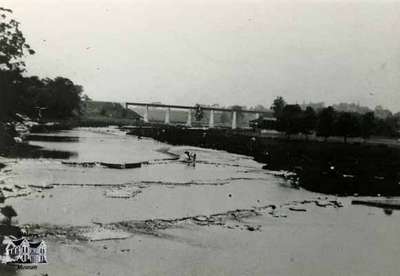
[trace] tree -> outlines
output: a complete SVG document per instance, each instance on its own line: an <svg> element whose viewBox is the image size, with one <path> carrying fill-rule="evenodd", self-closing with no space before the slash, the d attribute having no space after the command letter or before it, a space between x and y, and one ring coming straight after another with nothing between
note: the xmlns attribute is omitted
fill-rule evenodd
<svg viewBox="0 0 400 276"><path fill-rule="evenodd" d="M300 128L302 117L302 112L301 107L297 104L294 105L285 105L282 111L282 112L278 118L278 130L283 131L284 131L289 138L291 134L296 134L300 132L301 128Z"/></svg>
<svg viewBox="0 0 400 276"><path fill-rule="evenodd" d="M282 96L278 96L280 97L275 98L271 107L271 108L273 111L274 116L277 118L279 118L282 113L283 110L286 105L286 103Z"/></svg>
<svg viewBox="0 0 400 276"><path fill-rule="evenodd" d="M14 70L9 70L3 69L5 70L0 70L0 122L8 121L13 115L12 112L16 110L18 99L17 93L21 86L21 82L23 78L20 71Z"/></svg>
<svg viewBox="0 0 400 276"><path fill-rule="evenodd" d="M332 106L328 106L330 107L324 108L320 111L318 115L316 132L317 136L323 137L326 139L334 134L333 130L336 113Z"/></svg>
<svg viewBox="0 0 400 276"><path fill-rule="evenodd" d="M0 212L7 218L7 221L10 225L11 223L12 216L13 217L17 216L17 214L15 210L14 211L13 207L7 205L7 206L1 208Z"/></svg>
<svg viewBox="0 0 400 276"><path fill-rule="evenodd" d="M380 118L376 118L375 134L380 136L393 137L398 137L400 133L399 134L400 124L400 120L398 117L394 116L389 116L384 119Z"/></svg>
<svg viewBox="0 0 400 276"><path fill-rule="evenodd" d="M81 97L81 99L83 102L92 101L92 100L87 94L83 94Z"/></svg>
<svg viewBox="0 0 400 276"><path fill-rule="evenodd" d="M349 137L353 137L358 136L360 132L359 131L360 128L359 123L359 119L358 119L356 114L355 113L347 112L340 112L338 117L336 121L335 122L335 133L339 136L343 136L345 144L346 142L347 144L347 138Z"/></svg>
<svg viewBox="0 0 400 276"><path fill-rule="evenodd" d="M313 108L308 106L301 116L300 127L300 132L307 136L312 133L313 129L314 131L316 126L317 121L317 117L316 113Z"/></svg>
<svg viewBox="0 0 400 276"><path fill-rule="evenodd" d="M72 81L66 78L58 77L54 79L40 79L36 76L30 77L23 76L25 64L22 59L27 54L34 54L34 52L27 43L19 27L20 23L10 17L11 10L0 7L0 122L4 122L12 120L17 112L25 114L29 116L37 116L37 110L46 110L43 115L48 118L59 119L80 115L82 87L73 83Z"/></svg>
<svg viewBox="0 0 400 276"><path fill-rule="evenodd" d="M379 105L375 107L374 113L375 117L382 119L386 119L388 117L392 116L392 112L390 110L386 109L383 108L383 107Z"/></svg>
<svg viewBox="0 0 400 276"><path fill-rule="evenodd" d="M18 103L14 110L20 113L25 114L31 117L37 117L37 109L38 105L39 98L44 91L45 87L45 83L41 79L36 76L31 77L26 77L21 80L20 87L14 92L17 99Z"/></svg>
<svg viewBox="0 0 400 276"><path fill-rule="evenodd" d="M25 38L19 27L20 23L14 19L10 18L10 14L12 13L12 10L0 7L0 69L3 70L5 69L10 70L22 69L25 65L25 64L21 59L26 53L31 54L35 53L27 43Z"/></svg>
<svg viewBox="0 0 400 276"><path fill-rule="evenodd" d="M364 139L368 139L374 131L375 127L375 119L374 112L367 112L361 116L361 120L360 124L361 128L361 135Z"/></svg>
<svg viewBox="0 0 400 276"><path fill-rule="evenodd" d="M80 115L81 101L81 94L83 89L80 85L75 85L72 81L67 78L58 77L53 80L51 79L47 79L43 80L44 86L42 90L39 94L37 104L40 107L46 108L45 117L53 119L63 119Z"/></svg>
<svg viewBox="0 0 400 276"><path fill-rule="evenodd" d="M107 116L107 112L105 108L103 106L100 111L100 115L103 116Z"/></svg>
<svg viewBox="0 0 400 276"><path fill-rule="evenodd" d="M25 38L19 27L20 23L9 16L12 14L12 10L0 7L0 121L6 121L11 116L10 112L14 110L17 102L17 98L16 91L18 90L22 77L21 73L23 72L25 64L21 59L25 54L34 54L34 52L26 42Z"/></svg>

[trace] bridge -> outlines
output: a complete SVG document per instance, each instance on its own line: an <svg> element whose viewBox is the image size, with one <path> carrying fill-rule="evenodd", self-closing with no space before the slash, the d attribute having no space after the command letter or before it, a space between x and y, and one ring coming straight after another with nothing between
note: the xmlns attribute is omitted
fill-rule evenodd
<svg viewBox="0 0 400 276"><path fill-rule="evenodd" d="M165 104L149 103L129 102L125 102L125 108L127 109L131 106L140 106L145 107L145 112L143 118L145 122L149 122L149 107L160 108L166 108L164 124L170 124L170 113L171 109L180 109L187 110L187 120L186 125L190 127L192 126L192 111L198 110L199 106L170 105ZM254 114L257 120L261 115L264 117L273 117L272 111L252 110L241 110L235 109L214 107L204 106L200 106L201 110L210 112L209 121L209 128L214 128L214 111L225 112L230 112L232 115L232 129L237 129L237 113L249 113Z"/></svg>

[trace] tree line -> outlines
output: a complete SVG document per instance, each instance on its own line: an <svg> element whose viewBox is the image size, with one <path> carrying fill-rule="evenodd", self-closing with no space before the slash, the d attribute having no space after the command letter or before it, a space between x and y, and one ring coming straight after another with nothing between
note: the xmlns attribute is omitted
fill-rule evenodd
<svg viewBox="0 0 400 276"><path fill-rule="evenodd" d="M350 112L338 111L331 106L326 107L319 110L315 110L309 106L303 109L297 104L287 104L285 100L281 97L277 97L273 102L271 108L276 118L276 130L284 132L288 136L296 134L304 134L306 137L311 134L321 137L327 138L333 136L341 136L346 143L348 137L360 137L367 139L372 136L399 137L400 121L400 116L395 116L391 115L384 118L377 117L373 111L362 114L355 112Z"/></svg>
<svg viewBox="0 0 400 276"><path fill-rule="evenodd" d="M81 100L83 89L82 87L73 83L70 79L63 77L49 78L41 79L36 76L26 76L24 57L28 55L32 55L36 53L27 42L23 34L20 29L20 23L11 17L12 10L0 7L0 122L6 122L14 119L16 113L21 113L36 118L41 114L43 118L56 119L64 119L80 115Z"/></svg>

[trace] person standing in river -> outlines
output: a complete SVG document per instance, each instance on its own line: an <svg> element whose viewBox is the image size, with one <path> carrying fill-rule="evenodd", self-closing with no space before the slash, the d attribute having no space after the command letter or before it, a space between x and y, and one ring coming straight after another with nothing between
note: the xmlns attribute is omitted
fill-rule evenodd
<svg viewBox="0 0 400 276"><path fill-rule="evenodd" d="M195 166L196 164L196 160L197 156L195 152L192 156L192 165Z"/></svg>

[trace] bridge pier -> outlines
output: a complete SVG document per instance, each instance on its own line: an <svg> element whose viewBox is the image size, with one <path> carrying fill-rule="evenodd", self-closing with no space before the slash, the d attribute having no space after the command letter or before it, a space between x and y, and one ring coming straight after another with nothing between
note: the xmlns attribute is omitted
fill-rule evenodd
<svg viewBox="0 0 400 276"><path fill-rule="evenodd" d="M187 125L189 127L193 126L192 125L192 119L191 114L192 116L191 109L188 109L187 117L188 115L187 120L186 126Z"/></svg>
<svg viewBox="0 0 400 276"><path fill-rule="evenodd" d="M165 115L165 124L170 124L170 108L167 108Z"/></svg>
<svg viewBox="0 0 400 276"><path fill-rule="evenodd" d="M209 124L209 128L214 128L214 110L210 110Z"/></svg>
<svg viewBox="0 0 400 276"><path fill-rule="evenodd" d="M234 111L232 113L232 129L236 129L237 127L237 113L238 112Z"/></svg>
<svg viewBox="0 0 400 276"><path fill-rule="evenodd" d="M145 108L145 112L143 117L144 121L144 122L148 123L149 121L149 108L147 105Z"/></svg>

